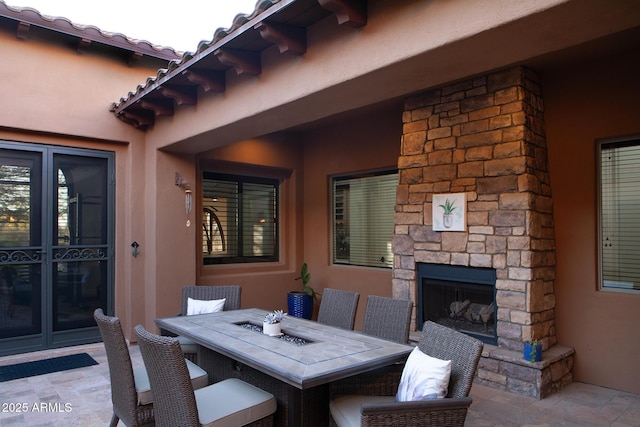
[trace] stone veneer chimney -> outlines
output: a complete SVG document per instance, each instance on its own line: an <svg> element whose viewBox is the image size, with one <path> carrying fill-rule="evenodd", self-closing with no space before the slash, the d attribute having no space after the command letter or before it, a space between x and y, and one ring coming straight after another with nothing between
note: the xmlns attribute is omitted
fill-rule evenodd
<svg viewBox="0 0 640 427"><path fill-rule="evenodd" d="M542 398L571 380L573 350L547 351L556 345L554 280L556 264L552 204L547 158L542 96L537 76L529 69L516 67L511 69L475 78L413 96L405 100L401 154L398 162L399 180L395 213L393 287L394 296L416 300L416 262L494 268L497 274L496 291L498 349L486 345L478 376L490 385ZM432 195L462 192L467 194L467 230L463 232L437 232L432 230ZM533 364L522 360L523 342L529 339L542 340L546 360ZM532 365L539 365L531 373Z"/></svg>

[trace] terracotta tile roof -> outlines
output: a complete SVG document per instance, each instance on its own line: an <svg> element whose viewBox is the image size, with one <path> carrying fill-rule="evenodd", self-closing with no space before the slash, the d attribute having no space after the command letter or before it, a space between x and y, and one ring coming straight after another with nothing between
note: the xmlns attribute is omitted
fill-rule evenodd
<svg viewBox="0 0 640 427"><path fill-rule="evenodd" d="M18 22L17 36L25 39L28 30L31 25L76 37L84 42L89 41L103 44L130 51L136 54L140 54L171 61L182 58L182 53L175 50L173 48L155 45L145 40L132 39L123 34L104 31L95 26L77 24L64 17L53 17L44 15L37 10L29 7L13 7L6 4L4 0L0 0L0 17L4 17Z"/></svg>
<svg viewBox="0 0 640 427"><path fill-rule="evenodd" d="M338 23L358 28L367 24L367 0L258 0L253 13L237 15L230 28L216 30L211 41L202 41L195 52L186 52L180 60L171 61L166 69L159 70L156 76L152 77L112 105L111 110L118 118L144 131L152 126L157 116L174 114L175 109L182 105L197 105L199 87L205 94L225 91L225 71L235 69L236 73L257 76L262 72L261 51L275 44L283 54L303 55L306 51L306 32L308 27L332 14L336 16Z"/></svg>
<svg viewBox="0 0 640 427"><path fill-rule="evenodd" d="M236 73L257 76L262 72L261 51L276 44L282 54L303 55L306 51L306 33L308 27L332 14L336 16L339 25L345 24L357 28L367 24L367 0L258 0L254 9L250 14L237 14L229 28L219 28L214 32L212 40L200 42L195 52L178 53L173 48L154 45L147 41L131 39L122 34L106 32L94 26L78 25L65 18L45 16L33 8L21 8L8 6L4 0L0 0L0 24L7 19L17 23L16 37L27 38L31 25L76 38L80 47L94 42L131 52L130 59L144 55L169 61L167 68L160 69L155 77L150 78L111 106L111 111L120 119L144 131L152 126L159 115L172 115L175 109L182 105L196 105L199 89L206 93L224 92L226 83L225 72L230 69L235 69Z"/></svg>
<svg viewBox="0 0 640 427"><path fill-rule="evenodd" d="M253 19L257 16L277 3L281 2L281 0L259 0L256 5L254 11L249 14L237 14L233 21L231 27L227 28L219 28L214 31L213 38L209 41L204 40L199 43L196 52L185 52L181 59L171 61L167 69L160 69L155 77L149 78L144 84L138 85L135 91L131 91L127 96L114 103L112 107L112 111L116 111L121 106L129 101L169 75L176 69L187 67L196 62L200 58L202 53L223 41L235 32L242 32L242 26Z"/></svg>

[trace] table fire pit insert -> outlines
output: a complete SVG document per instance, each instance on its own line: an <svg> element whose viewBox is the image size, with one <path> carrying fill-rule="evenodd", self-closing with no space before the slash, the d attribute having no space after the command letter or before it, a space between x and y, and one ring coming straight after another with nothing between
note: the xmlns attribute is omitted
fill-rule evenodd
<svg viewBox="0 0 640 427"><path fill-rule="evenodd" d="M281 335L272 337L287 342L292 343L298 345L304 345L312 343L313 341L307 339L292 335L288 335L284 330ZM251 331L262 333L262 326L258 325L248 322L236 323L236 325L246 329L253 330Z"/></svg>

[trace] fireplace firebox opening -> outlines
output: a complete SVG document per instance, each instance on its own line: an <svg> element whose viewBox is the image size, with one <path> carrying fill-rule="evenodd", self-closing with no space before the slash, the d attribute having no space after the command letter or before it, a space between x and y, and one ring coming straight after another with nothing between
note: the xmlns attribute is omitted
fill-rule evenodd
<svg viewBox="0 0 640 427"><path fill-rule="evenodd" d="M495 269L489 268L423 263L418 263L417 267L418 277L417 283L418 291L418 325L420 329L425 321L429 320L443 325L477 338L488 344L497 345L497 334L496 329L497 307L495 301L495 295L496 273Z"/></svg>

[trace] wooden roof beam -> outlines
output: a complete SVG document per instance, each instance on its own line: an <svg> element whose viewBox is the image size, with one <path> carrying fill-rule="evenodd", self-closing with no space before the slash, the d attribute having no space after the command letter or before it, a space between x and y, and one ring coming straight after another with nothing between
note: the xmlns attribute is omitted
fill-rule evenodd
<svg viewBox="0 0 640 427"><path fill-rule="evenodd" d="M224 72L218 71L191 69L185 69L182 73L189 81L202 87L205 92L215 92L219 93L224 92L226 88L226 84Z"/></svg>
<svg viewBox="0 0 640 427"><path fill-rule="evenodd" d="M237 74L240 75L246 74L247 75L256 76L261 74L261 65L260 52L250 51L246 50L221 48L214 51L214 54L222 64L234 68Z"/></svg>
<svg viewBox="0 0 640 427"><path fill-rule="evenodd" d="M318 0L319 4L324 8L334 13L340 25L346 24L356 28L365 26L367 22L367 0Z"/></svg>
<svg viewBox="0 0 640 427"><path fill-rule="evenodd" d="M143 57L143 55L141 52L133 51L127 55L127 61L129 66L133 66L139 62Z"/></svg>
<svg viewBox="0 0 640 427"><path fill-rule="evenodd" d="M195 86L173 85L166 84L158 88L158 92L164 96L168 98L172 98L179 106L184 105L196 105L197 101L197 90Z"/></svg>
<svg viewBox="0 0 640 427"><path fill-rule="evenodd" d="M174 114L174 110L173 99L161 98L154 98L152 99L144 99L140 100L137 104L143 109L152 111L156 118L157 117L162 115L165 116L170 116Z"/></svg>
<svg viewBox="0 0 640 427"><path fill-rule="evenodd" d="M28 35L30 30L31 24L26 22L20 21L18 24L16 32L16 37L20 40L24 40L28 39Z"/></svg>
<svg viewBox="0 0 640 427"><path fill-rule="evenodd" d="M306 51L307 44L306 35L306 28L288 25L265 22L259 22L254 28L259 31L262 38L267 41L275 44L278 46L280 53L290 52L296 55L303 55Z"/></svg>
<svg viewBox="0 0 640 427"><path fill-rule="evenodd" d="M84 38L80 38L78 41L77 47L76 49L79 54L85 53L89 48L92 42L88 39Z"/></svg>
<svg viewBox="0 0 640 427"><path fill-rule="evenodd" d="M131 124L135 127L139 129L146 130L155 123L155 119L154 114L150 111L137 109L133 111L129 110L124 110L116 116L123 121Z"/></svg>

